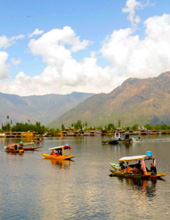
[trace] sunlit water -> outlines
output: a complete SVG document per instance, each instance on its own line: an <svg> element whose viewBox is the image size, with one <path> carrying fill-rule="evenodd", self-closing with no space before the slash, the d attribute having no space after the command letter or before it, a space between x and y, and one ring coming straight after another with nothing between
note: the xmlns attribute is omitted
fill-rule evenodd
<svg viewBox="0 0 170 220"><path fill-rule="evenodd" d="M41 150L33 152L26 152L22 155L14 155L6 153L3 148L6 144L12 143L19 140L10 139L6 140L1 137L0 142L0 219L6 220L17 219L78 219L127 219L170 219L170 136L143 136L140 143L135 143L129 146L122 145L102 145L100 136L94 137L85 137L49 138L44 138L42 143L43 147ZM168 173L163 181L152 182L150 181L134 182L129 179L120 179L117 177L110 177L110 167L109 162L118 162L119 157L126 156L145 154L146 151L151 151L157 158L158 173ZM69 143L72 148L71 154L76 156L74 161L55 162L50 160L43 159L41 153L48 153L48 148L61 145Z"/></svg>

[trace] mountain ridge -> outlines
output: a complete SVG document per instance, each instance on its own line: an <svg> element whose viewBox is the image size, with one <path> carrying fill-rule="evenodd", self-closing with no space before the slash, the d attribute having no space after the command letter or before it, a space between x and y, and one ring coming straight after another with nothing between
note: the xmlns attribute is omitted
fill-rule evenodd
<svg viewBox="0 0 170 220"><path fill-rule="evenodd" d="M81 103L71 110L67 112L58 118L50 124L51 127L55 127L61 125L62 123L68 126L72 123L78 120L87 121L90 125L97 126L102 126L109 123L113 123L117 125L120 119L123 125L131 125L135 123L141 124L152 123L170 123L170 72L166 72L161 74L157 77L151 77L143 79L134 78L130 78L126 80L118 87L107 94L98 94L91 97ZM158 120L154 122L154 118L157 118Z"/></svg>
<svg viewBox="0 0 170 220"><path fill-rule="evenodd" d="M2 93L0 93L0 102L1 106L0 113L0 122L5 124L7 115L9 115L10 119L11 122L11 119L14 123L17 122L25 122L29 121L32 123L38 121L45 125L56 118L72 108L94 94L92 93L82 93L75 92L66 95L50 94L40 96L36 95L30 96L22 96L10 94Z"/></svg>

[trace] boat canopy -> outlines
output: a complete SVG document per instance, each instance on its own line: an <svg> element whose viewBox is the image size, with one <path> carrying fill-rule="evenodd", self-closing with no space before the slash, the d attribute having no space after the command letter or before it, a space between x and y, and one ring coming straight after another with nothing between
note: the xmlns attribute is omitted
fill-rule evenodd
<svg viewBox="0 0 170 220"><path fill-rule="evenodd" d="M120 158L119 161L135 161L144 159L148 156L144 155L140 155L136 156L128 156Z"/></svg>
<svg viewBox="0 0 170 220"><path fill-rule="evenodd" d="M51 148L47 149L49 150L55 150L64 149L62 148L67 149L71 149L71 147L69 146L59 146Z"/></svg>
<svg viewBox="0 0 170 220"><path fill-rule="evenodd" d="M6 148L10 148L15 146L15 145L19 146L16 144L9 144L11 145L7 145Z"/></svg>

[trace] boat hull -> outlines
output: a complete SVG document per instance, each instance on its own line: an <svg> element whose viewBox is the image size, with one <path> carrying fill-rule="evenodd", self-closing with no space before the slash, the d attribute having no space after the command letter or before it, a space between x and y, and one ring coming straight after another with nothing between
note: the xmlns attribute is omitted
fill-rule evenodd
<svg viewBox="0 0 170 220"><path fill-rule="evenodd" d="M164 174L161 174L151 175L151 173L143 174L144 175L129 173L124 173L117 171L115 172L114 170L110 170L112 174L111 175L111 176L115 176L125 178L140 179L148 179L153 180L162 179L160 178L166 176L165 172Z"/></svg>
<svg viewBox="0 0 170 220"><path fill-rule="evenodd" d="M46 154L42 154L42 157L43 155L46 159L59 160L69 160L75 157L76 156L64 156L62 155L58 156Z"/></svg>
<svg viewBox="0 0 170 220"><path fill-rule="evenodd" d="M115 144L115 145L119 143L119 140L104 140L103 139L102 144Z"/></svg>
<svg viewBox="0 0 170 220"><path fill-rule="evenodd" d="M42 146L40 147L23 147L23 150L26 151L32 151L42 148Z"/></svg>
<svg viewBox="0 0 170 220"><path fill-rule="evenodd" d="M16 153L20 154L24 153L24 150L22 149L17 150L11 149L7 149L5 150L7 153L11 153L16 154Z"/></svg>

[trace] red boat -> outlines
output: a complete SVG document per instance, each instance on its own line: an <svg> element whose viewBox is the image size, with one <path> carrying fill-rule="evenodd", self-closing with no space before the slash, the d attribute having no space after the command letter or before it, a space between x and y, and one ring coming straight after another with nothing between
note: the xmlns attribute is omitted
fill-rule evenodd
<svg viewBox="0 0 170 220"><path fill-rule="evenodd" d="M37 147L31 146L33 147L23 147L23 150L26 151L32 151L42 148L42 146Z"/></svg>

